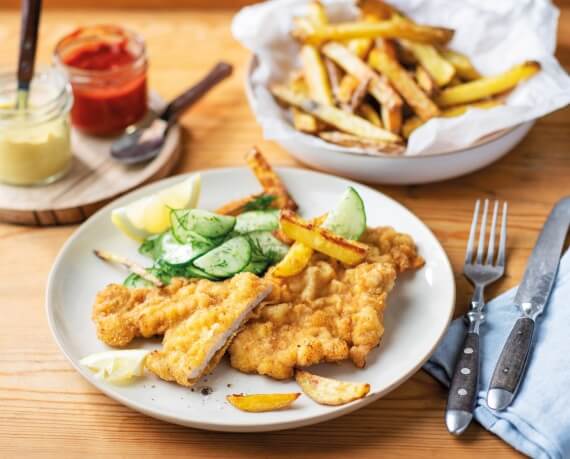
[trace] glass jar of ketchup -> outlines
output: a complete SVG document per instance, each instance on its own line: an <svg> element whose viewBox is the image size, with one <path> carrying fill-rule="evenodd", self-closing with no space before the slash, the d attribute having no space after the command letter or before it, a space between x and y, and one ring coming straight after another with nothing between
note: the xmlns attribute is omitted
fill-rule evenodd
<svg viewBox="0 0 570 459"><path fill-rule="evenodd" d="M117 134L144 117L147 110L147 59L144 41L139 35L120 27L108 25L101 25L81 28L66 36L57 44L54 57L56 64L67 74L73 90L74 102L71 112L72 124L81 131L89 135L104 136Z"/></svg>

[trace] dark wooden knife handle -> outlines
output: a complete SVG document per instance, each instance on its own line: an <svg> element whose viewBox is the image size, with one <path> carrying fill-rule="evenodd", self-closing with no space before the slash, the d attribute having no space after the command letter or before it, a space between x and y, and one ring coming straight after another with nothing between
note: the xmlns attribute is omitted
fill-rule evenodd
<svg viewBox="0 0 570 459"><path fill-rule="evenodd" d="M515 393L525 370L533 338L534 322L532 319L524 317L517 320L506 342L500 355L490 383L490 389L503 389L511 393Z"/></svg>
<svg viewBox="0 0 570 459"><path fill-rule="evenodd" d="M29 89L29 84L33 76L39 25L42 4L42 0L22 0L22 12L20 45L18 67L18 87L25 90Z"/></svg>
<svg viewBox="0 0 570 459"><path fill-rule="evenodd" d="M464 342L457 360L449 391L447 406L447 411L452 410L464 411L471 413L474 409L477 398L479 373L479 335L475 333L467 333Z"/></svg>
<svg viewBox="0 0 570 459"><path fill-rule="evenodd" d="M171 102L168 105L160 116L163 120L167 121L169 125L172 125L186 109L195 103L201 98L213 87L226 78L230 76L233 70L232 65L224 62L218 62L205 77L196 84L178 96Z"/></svg>

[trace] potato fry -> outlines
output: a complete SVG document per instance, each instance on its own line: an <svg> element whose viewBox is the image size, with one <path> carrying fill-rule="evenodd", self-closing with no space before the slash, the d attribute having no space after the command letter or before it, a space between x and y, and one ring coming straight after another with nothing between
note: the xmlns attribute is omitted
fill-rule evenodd
<svg viewBox="0 0 570 459"><path fill-rule="evenodd" d="M337 43L332 42L322 46L322 51L326 56L334 61L349 74L360 80L369 79L368 89L370 93L382 106L382 119L385 129L397 134L400 128L402 115L401 110L403 104L402 100L385 78L378 75L364 62L352 53L345 47Z"/></svg>
<svg viewBox="0 0 570 459"><path fill-rule="evenodd" d="M236 394L225 396L228 402L235 407L243 411L250 412L263 412L279 410L290 406L301 394L299 393L275 393L271 394Z"/></svg>
<svg viewBox="0 0 570 459"><path fill-rule="evenodd" d="M358 38L401 38L424 43L438 44L443 45L450 41L453 35L453 30L444 28L417 25L407 21L391 19L393 20L378 22L370 22L362 21L339 23L322 26L314 26L310 28L305 25L294 24L294 28L292 32L293 36L301 42L318 46L327 41L343 41Z"/></svg>
<svg viewBox="0 0 570 459"><path fill-rule="evenodd" d="M364 138L336 131L325 131L318 134L325 141L343 146L362 149L367 152L378 154L399 154L405 151L404 145L402 145Z"/></svg>
<svg viewBox="0 0 570 459"><path fill-rule="evenodd" d="M516 66L505 72L499 75L491 77L486 77L443 90L436 100L438 105L442 107L446 107L459 104L464 104L498 94L513 88L520 82L528 79L537 73L541 68L539 63L535 61L530 61Z"/></svg>
<svg viewBox="0 0 570 459"><path fill-rule="evenodd" d="M341 106L347 106L350 104L353 95L361 82L355 77L353 75L347 74L341 80L339 88L338 99Z"/></svg>
<svg viewBox="0 0 570 459"><path fill-rule="evenodd" d="M480 74L475 68L467 56L455 51L447 49L440 50L440 52L444 59L446 59L455 69L458 76L467 80L473 80L481 78Z"/></svg>
<svg viewBox="0 0 570 459"><path fill-rule="evenodd" d="M421 118L425 120L438 116L439 112L438 108L417 85L415 82L401 65L387 53L374 48L370 54L369 58L369 62L371 66L386 76L393 86L395 87L410 106Z"/></svg>
<svg viewBox="0 0 570 459"><path fill-rule="evenodd" d="M270 89L274 96L283 102L297 107L313 115L319 119L341 130L355 135L383 141L397 143L401 142L401 138L393 133L375 126L362 118L343 111L334 107L328 106L306 98L301 94L296 93L281 85L274 85Z"/></svg>
<svg viewBox="0 0 570 459"><path fill-rule="evenodd" d="M330 59L325 57L324 60L325 66L329 79L334 99L339 102L341 76L340 71L337 65Z"/></svg>
<svg viewBox="0 0 570 459"><path fill-rule="evenodd" d="M386 20L390 19L395 15L402 14L393 7L380 0L358 0L357 5L365 16L368 15L374 16L380 20Z"/></svg>
<svg viewBox="0 0 570 459"><path fill-rule="evenodd" d="M301 50L301 59L303 66L305 78L308 88L309 96L313 99L321 103L333 106L334 102L328 77L321 55L316 47L309 45L304 45Z"/></svg>
<svg viewBox="0 0 570 459"><path fill-rule="evenodd" d="M437 93L439 89L436 83L431 76L425 69L425 68L418 64L415 71L415 77L419 87L430 97L432 97Z"/></svg>
<svg viewBox="0 0 570 459"><path fill-rule="evenodd" d="M473 103L455 106L442 111L439 116L449 118L459 116L465 113L469 108L488 109L498 106L504 103L504 99L499 97L498 98L481 101ZM408 119L404 124L402 129L402 133L405 138L409 138L412 132L425 123L419 117L415 116Z"/></svg>
<svg viewBox="0 0 570 459"><path fill-rule="evenodd" d="M463 83L463 81L456 75L446 86L446 88L456 86Z"/></svg>
<svg viewBox="0 0 570 459"><path fill-rule="evenodd" d="M293 240L298 241L315 250L350 265L354 265L360 262L365 258L368 251L368 245L354 241L350 241L312 223L306 221L297 216L294 212L285 209L281 211L280 218L280 226L282 231Z"/></svg>
<svg viewBox="0 0 570 459"><path fill-rule="evenodd" d="M295 376L297 382L305 394L319 404L336 406L345 404L365 397L370 392L370 385L365 383L344 382L315 375L303 370L297 370Z"/></svg>
<svg viewBox="0 0 570 459"><path fill-rule="evenodd" d="M409 49L423 67L440 87L445 86L454 76L456 71L454 66L440 55L436 47L428 44L416 43L406 40L400 40L404 48Z"/></svg>
<svg viewBox="0 0 570 459"><path fill-rule="evenodd" d="M301 272L309 262L314 251L309 247L300 242L294 242L284 258L277 264L271 272L274 276L281 277L288 277L293 276Z"/></svg>
<svg viewBox="0 0 570 459"><path fill-rule="evenodd" d="M320 127L318 121L313 116L303 112L303 111L292 106L291 111L294 127L301 132L312 133L317 133ZM308 90L307 85L302 72L296 72L290 77L289 86L292 90L308 95Z"/></svg>
<svg viewBox="0 0 570 459"><path fill-rule="evenodd" d="M365 80L361 80L353 93L350 101L349 108L350 112L353 113L359 108L367 94L370 81L369 79Z"/></svg>
<svg viewBox="0 0 570 459"><path fill-rule="evenodd" d="M381 119L378 112L368 103L364 103L359 107L358 114L376 126L381 128L383 127Z"/></svg>
<svg viewBox="0 0 570 459"><path fill-rule="evenodd" d="M275 202L275 207L282 209L289 209L294 210L298 207L296 203L289 194L284 184L258 149L254 147L246 156L247 163L252 170L254 174L267 194L275 195L277 198Z"/></svg>
<svg viewBox="0 0 570 459"><path fill-rule="evenodd" d="M319 0L313 0L308 4L309 11L307 17L313 24L318 25L325 25L329 23L325 7Z"/></svg>
<svg viewBox="0 0 570 459"><path fill-rule="evenodd" d="M353 39L349 40L346 44L347 49L353 54L362 59L366 59L369 52L372 47L373 43L372 39L364 38L365 39L359 38L361 39Z"/></svg>

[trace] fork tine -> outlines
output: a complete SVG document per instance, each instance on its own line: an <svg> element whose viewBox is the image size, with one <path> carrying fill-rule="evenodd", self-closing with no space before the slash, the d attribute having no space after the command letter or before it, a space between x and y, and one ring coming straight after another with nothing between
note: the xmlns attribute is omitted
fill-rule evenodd
<svg viewBox="0 0 570 459"><path fill-rule="evenodd" d="M469 237L466 251L465 260L465 264L471 263L474 242L477 225L479 211L480 205L480 200L476 200L471 227L470 230Z"/></svg>
<svg viewBox="0 0 570 459"><path fill-rule="evenodd" d="M505 260L507 229L506 231L507 223L507 218L508 206L507 202L504 202L503 206L502 219L500 239L499 245L499 249L497 261L497 265L501 267L505 267Z"/></svg>
<svg viewBox="0 0 570 459"><path fill-rule="evenodd" d="M488 245L486 264L493 264L494 257L495 243L496 225L499 203L496 199L494 206L491 226Z"/></svg>
<svg viewBox="0 0 570 459"><path fill-rule="evenodd" d="M488 209L488 204L489 202L487 198L484 202L483 214L481 222L479 238L479 243L477 253L476 264L482 264L484 248L485 244L486 224Z"/></svg>

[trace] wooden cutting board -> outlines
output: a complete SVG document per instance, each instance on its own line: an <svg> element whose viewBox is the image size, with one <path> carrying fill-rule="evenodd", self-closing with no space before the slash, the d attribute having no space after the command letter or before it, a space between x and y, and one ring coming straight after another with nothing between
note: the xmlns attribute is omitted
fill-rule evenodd
<svg viewBox="0 0 570 459"><path fill-rule="evenodd" d="M152 161L141 165L127 166L116 161L110 155L110 145L114 139L104 139L85 136L76 131L72 132L73 161L70 171L61 179L50 185L33 187L19 187L0 184L0 221L26 225L47 226L80 223L108 202L134 188L169 175L177 164L180 154L181 127L175 125L169 132L161 153Z"/></svg>

